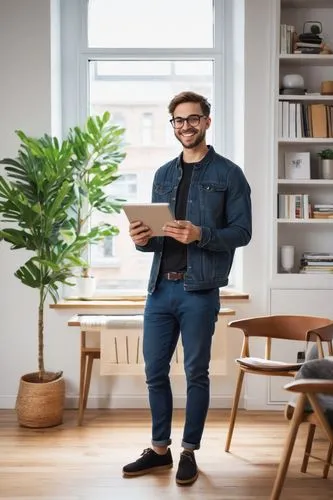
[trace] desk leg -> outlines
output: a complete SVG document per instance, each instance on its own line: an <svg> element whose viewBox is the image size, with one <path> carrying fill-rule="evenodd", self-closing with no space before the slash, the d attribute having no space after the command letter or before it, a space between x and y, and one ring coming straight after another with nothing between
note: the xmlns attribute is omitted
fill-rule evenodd
<svg viewBox="0 0 333 500"><path fill-rule="evenodd" d="M87 404L88 397L90 385L92 370L94 358L93 354L89 354L88 357L87 369L86 370L84 387L83 398L83 409L82 414L86 408Z"/></svg>
<svg viewBox="0 0 333 500"><path fill-rule="evenodd" d="M85 332L81 332L81 344L80 367L80 376L79 399L78 423L79 427L80 426L82 425L84 410L84 393L86 373L86 353L84 352L85 342Z"/></svg>

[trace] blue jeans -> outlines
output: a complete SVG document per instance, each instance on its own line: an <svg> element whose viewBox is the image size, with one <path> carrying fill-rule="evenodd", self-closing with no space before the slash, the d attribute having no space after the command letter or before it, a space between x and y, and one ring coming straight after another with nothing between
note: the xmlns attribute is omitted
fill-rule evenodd
<svg viewBox="0 0 333 500"><path fill-rule="evenodd" d="M183 448L199 449L209 404L209 365L211 354L211 345L220 306L219 288L189 292L185 291L183 281L169 281L162 278L158 283L157 288L147 299L144 316L143 352L144 356L146 377L149 393L149 399L152 417L152 444L156 446L166 446L171 444L171 426L173 406L172 392L169 378L170 364L180 333L184 352L184 367L187 384L186 416L182 444Z"/></svg>

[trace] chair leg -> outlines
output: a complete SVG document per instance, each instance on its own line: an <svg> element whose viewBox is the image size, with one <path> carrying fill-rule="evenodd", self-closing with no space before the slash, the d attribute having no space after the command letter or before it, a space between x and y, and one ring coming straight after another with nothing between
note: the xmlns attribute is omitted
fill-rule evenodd
<svg viewBox="0 0 333 500"><path fill-rule="evenodd" d="M308 430L308 434L305 449L302 463L301 470L302 473L306 473L311 452L313 440L314 438L316 428L316 424L309 424Z"/></svg>
<svg viewBox="0 0 333 500"><path fill-rule="evenodd" d="M225 452L229 452L235 423L238 407L241 391L244 377L244 373L242 369L239 369L239 371L237 383L233 403L230 419L225 448Z"/></svg>
<svg viewBox="0 0 333 500"><path fill-rule="evenodd" d="M323 478L326 479L327 479L330 467L332 462L333 450L333 445L331 442L327 453L326 462L323 471Z"/></svg>
<svg viewBox="0 0 333 500"><path fill-rule="evenodd" d="M80 364L80 375L79 396L79 400L78 421L78 425L81 426L82 424L84 409L84 391L86 375L86 355L85 353L81 353Z"/></svg>
<svg viewBox="0 0 333 500"><path fill-rule="evenodd" d="M297 435L299 426L303 419L304 410L306 398L305 394L300 394L294 413L292 420L290 422L288 435L284 446L283 453L279 465L270 500L279 500L289 465L293 449Z"/></svg>

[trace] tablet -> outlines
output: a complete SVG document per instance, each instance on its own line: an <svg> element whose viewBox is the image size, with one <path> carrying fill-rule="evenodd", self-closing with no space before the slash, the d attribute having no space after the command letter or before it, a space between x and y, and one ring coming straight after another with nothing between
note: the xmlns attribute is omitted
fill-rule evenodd
<svg viewBox="0 0 333 500"><path fill-rule="evenodd" d="M168 203L127 203L123 205L123 209L129 221L130 222L141 221L147 226L151 228L154 236L164 236L164 231L163 233L162 228L166 222L171 222L175 220L169 205Z"/></svg>

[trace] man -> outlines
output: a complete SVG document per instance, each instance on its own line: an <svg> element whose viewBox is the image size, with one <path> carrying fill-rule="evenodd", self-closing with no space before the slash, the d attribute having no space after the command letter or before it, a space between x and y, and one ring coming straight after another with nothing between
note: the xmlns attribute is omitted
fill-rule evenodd
<svg viewBox="0 0 333 500"><path fill-rule="evenodd" d="M145 450L139 459L123 468L124 476L135 476L172 467L173 463L169 447L171 443L172 397L169 376L170 362L180 334L184 351L184 364L187 386L186 414L180 459L176 477L177 485L192 484L199 475L193 450L199 449L209 404L209 367L212 337L220 308L219 287L227 285L235 249L248 244L251 238L251 211L250 188L241 169L230 161L216 153L212 146L206 145L206 132L211 123L210 105L205 97L192 92L182 92L172 99L168 107L175 136L184 148L181 155L167 163L157 170L153 181L152 202L169 202L176 220L163 226L165 237L154 237L151 230L141 222L130 223L130 235L138 250L146 252L154 252L144 316L143 351L152 419L152 447Z"/></svg>

